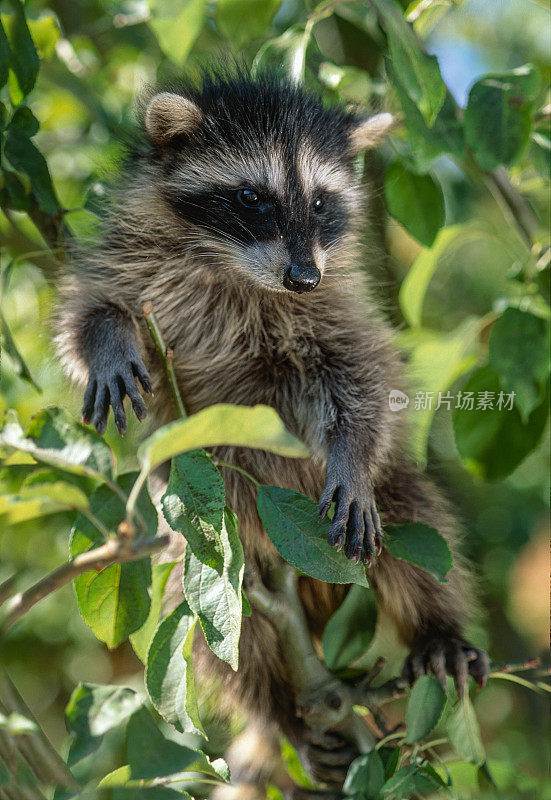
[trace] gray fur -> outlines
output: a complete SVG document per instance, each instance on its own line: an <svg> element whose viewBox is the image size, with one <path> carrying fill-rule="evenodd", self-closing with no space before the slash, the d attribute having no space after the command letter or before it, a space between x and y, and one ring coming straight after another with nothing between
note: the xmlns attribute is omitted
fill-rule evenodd
<svg viewBox="0 0 551 800"><path fill-rule="evenodd" d="M456 550L457 527L440 494L404 455L402 416L389 411L388 392L402 387L401 362L388 327L371 299L364 279L356 267L357 245L362 208L360 193L343 163L318 152L312 139L293 142L294 166L290 171L288 154L275 133L260 152L246 142L241 153L208 152L186 159L185 154L162 155L138 160L120 187L105 225L105 237L94 249L77 255L73 274L65 280L59 316L59 352L69 375L84 384L92 373L96 386L111 385L118 374L137 374L147 390L146 364L154 394L146 403L159 424L175 415L161 366L140 314L143 302L151 301L167 343L173 348L175 372L186 407L191 414L213 403L268 404L277 410L288 428L308 445L312 457L297 461L254 450L221 448L217 454L251 472L260 482L296 489L320 501L321 513L335 497L337 506L329 541L344 545L347 556L375 562L369 574L383 611L393 620L407 646L426 655L423 670L433 665L440 678L442 643L460 641L472 594L467 572L460 560L448 584L438 584L426 573L386 553L376 558L381 536L378 513L383 525L404 521L425 522L438 528ZM165 200L165 193L191 184L206 187L221 182L254 184L260 174L284 203L313 191L320 182L333 187L351 214L346 233L323 249L316 238L309 241L310 255L323 277L315 291L298 295L283 289L282 274L293 243L288 230L277 239L250 247L182 220ZM226 694L279 725L298 742L306 735L295 715L294 700L273 628L258 612L244 620L239 673L232 673L205 651L201 656L208 669L218 671ZM278 557L258 519L253 487L234 471L224 471L228 504L238 515L246 557L263 569ZM344 597L344 589L302 578L304 603L315 635ZM447 669L466 680L464 667L449 663ZM359 137L350 146L350 160ZM123 425L117 403L119 429ZM298 212L289 205L289 217Z"/></svg>

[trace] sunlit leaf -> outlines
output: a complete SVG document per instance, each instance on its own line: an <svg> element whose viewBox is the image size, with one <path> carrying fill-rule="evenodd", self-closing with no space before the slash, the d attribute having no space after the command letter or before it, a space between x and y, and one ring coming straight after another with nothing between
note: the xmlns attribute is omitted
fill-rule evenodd
<svg viewBox="0 0 551 800"><path fill-rule="evenodd" d="M307 449L294 435L287 431L277 413L271 407L260 405L250 407L228 404L218 404L205 409L185 419L170 423L162 427L145 440L138 449L138 457L144 469L150 471L160 464L183 452L219 445L229 445L256 448L265 450L289 457L306 457L308 453Z"/></svg>
<svg viewBox="0 0 551 800"><path fill-rule="evenodd" d="M420 326L422 321L422 310L427 289L436 269L441 256L462 231L463 227L458 225L440 229L434 242L430 248L423 249L409 269L400 287L399 300L401 309L408 324L412 326Z"/></svg>
<svg viewBox="0 0 551 800"><path fill-rule="evenodd" d="M224 560L223 550L219 537L224 523L225 492L222 477L210 458L204 451L192 451L173 458L167 488L162 500L164 516L172 529L184 535L195 556L203 563L220 571Z"/></svg>
<svg viewBox="0 0 551 800"><path fill-rule="evenodd" d="M150 558L142 559L122 564L116 563L101 570L88 572L78 576L74 582L79 608L84 620L92 629L96 636L113 649L132 633L140 629L148 617L151 601L149 590L152 580ZM108 530L116 531L119 524L125 517L125 505L119 496L114 494L107 486L102 485L90 496L90 509ZM88 518L79 515L71 531L71 553L73 557L103 543L101 534ZM156 530L157 514L145 488L138 499L138 508L146 523L148 534L153 536ZM118 483L122 490L127 493L134 483L135 473L129 473L119 478Z"/></svg>
<svg viewBox="0 0 551 800"><path fill-rule="evenodd" d="M243 550L237 531L237 519L230 510L226 509L224 516L224 523L217 538L223 555L223 562L215 568L201 562L194 554L190 547L186 549L183 578L183 587L186 599L193 611L197 614L208 645L219 658L227 662L236 671L238 664L242 614L242 585L244 570L244 559Z"/></svg>
<svg viewBox="0 0 551 800"><path fill-rule="evenodd" d="M404 330L399 342L411 353L407 369L408 381L415 391L410 393L409 420L412 429L411 440L412 455L419 463L425 463L429 435L434 416L439 407L451 412L456 401L449 390L453 383L475 365L477 360L476 342L479 329L479 319L470 318L461 323L452 333L443 333L421 329Z"/></svg>
<svg viewBox="0 0 551 800"><path fill-rule="evenodd" d="M198 711L192 660L192 648L195 628L198 618L185 601L183 602L160 623L151 642L147 655L146 686L151 701L156 709L169 723L180 726L184 731L204 734Z"/></svg>
<svg viewBox="0 0 551 800"><path fill-rule="evenodd" d="M169 4L161 0L151 0L151 17L149 21L149 25L155 34L161 49L166 56L179 65L183 65L195 41L199 35L206 19L206 0L183 0L176 4Z"/></svg>
<svg viewBox="0 0 551 800"><path fill-rule="evenodd" d="M76 422L70 414L63 409L57 408L49 408L41 411L31 419L25 434L14 412L8 412L0 429L0 448L19 450L32 456L35 460L75 474L86 475L100 480L113 474L113 456L109 447L101 437L93 431Z"/></svg>
<svg viewBox="0 0 551 800"><path fill-rule="evenodd" d="M264 36L276 12L281 4L281 0L217 0L214 13L214 18L217 26L225 37L237 48L250 41ZM246 19L246 26L242 23Z"/></svg>
<svg viewBox="0 0 551 800"><path fill-rule="evenodd" d="M391 59L393 66L408 94L420 111L429 127L432 126L446 96L446 88L441 76L436 56L427 54L422 44L404 18L400 6L393 0L371 0L379 13L381 23L387 34Z"/></svg>

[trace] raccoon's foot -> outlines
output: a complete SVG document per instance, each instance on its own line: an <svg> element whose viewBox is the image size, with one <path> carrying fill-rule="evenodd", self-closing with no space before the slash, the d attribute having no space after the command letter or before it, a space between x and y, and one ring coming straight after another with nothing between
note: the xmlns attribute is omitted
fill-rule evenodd
<svg viewBox="0 0 551 800"><path fill-rule="evenodd" d="M471 675L477 683L479 688L483 688L485 684L489 673L490 661L487 653L459 639L451 637L437 637L424 640L414 647L405 662L402 672L403 677L412 685L417 678L425 674L433 674L446 690L446 674L454 678L458 695L461 696L467 687L468 676Z"/></svg>
<svg viewBox="0 0 551 800"><path fill-rule="evenodd" d="M336 789L341 789L345 780L350 764L359 754L354 746L336 734L327 732L317 737L311 731L307 742L301 749L301 754L304 759L308 771L315 781Z"/></svg>
<svg viewBox="0 0 551 800"><path fill-rule="evenodd" d="M370 567L375 556L381 554L383 532L375 502L372 482L366 474L359 475L354 467L348 468L340 464L328 462L327 470L326 485L318 507L320 519L324 519L333 501L335 505L335 510L328 534L328 543L340 550L344 547L345 556L358 562L362 561Z"/></svg>
<svg viewBox="0 0 551 800"><path fill-rule="evenodd" d="M85 424L91 421L99 434L104 435L110 405L113 410L115 422L121 436L125 433L127 426L126 414L123 405L124 396L128 395L135 414L140 421L144 419L147 413L147 409L138 389L136 378L138 378L145 392L152 392L150 377L136 349L131 347L122 353L112 352L102 360L97 359L90 365L89 378L84 397L82 416Z"/></svg>

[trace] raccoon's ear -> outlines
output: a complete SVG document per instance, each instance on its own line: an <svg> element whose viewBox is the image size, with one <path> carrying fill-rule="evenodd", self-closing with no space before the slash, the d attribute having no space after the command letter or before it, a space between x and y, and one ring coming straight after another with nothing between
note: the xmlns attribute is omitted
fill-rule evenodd
<svg viewBox="0 0 551 800"><path fill-rule="evenodd" d="M150 101L145 112L145 127L149 136L155 144L164 144L177 135L190 133L201 124L203 117L202 113L198 106L190 100L179 95L167 92L156 94Z"/></svg>
<svg viewBox="0 0 551 800"><path fill-rule="evenodd" d="M352 130L349 137L352 152L356 154L363 150L373 148L379 145L386 137L397 122L396 118L389 113L382 113L362 121L355 127Z"/></svg>

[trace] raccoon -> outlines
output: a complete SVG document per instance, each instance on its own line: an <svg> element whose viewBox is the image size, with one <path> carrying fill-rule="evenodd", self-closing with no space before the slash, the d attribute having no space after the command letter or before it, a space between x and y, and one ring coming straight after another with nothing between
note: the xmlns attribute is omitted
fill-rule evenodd
<svg viewBox="0 0 551 800"><path fill-rule="evenodd" d="M137 381L150 396L148 406L160 424L173 418L173 408L156 353L143 324L142 303L151 301L167 342L173 348L175 373L186 408L192 413L217 402L275 407L288 429L308 445L310 458L296 460L245 448L217 448L215 455L252 473L260 482L298 490L319 502L320 518L335 504L327 540L350 559L366 563L383 617L394 625L410 653L403 670L410 683L427 671L444 681L447 673L455 677L459 693L465 689L469 673L482 686L490 668L487 655L464 640L462 631L472 604L472 582L459 556L448 584L438 584L428 573L392 556L384 549L383 524L414 521L437 527L456 551L457 526L443 497L405 454L403 427L389 406L389 392L403 386L401 360L392 342L392 334L358 269L360 232L369 211L354 168L356 155L381 143L394 123L390 113L369 116L337 106L329 107L311 93L275 74L254 77L241 72L205 75L199 84L184 84L149 93L141 105L142 137L132 150L106 216L99 244L78 255L61 294L59 355L71 377L85 385L83 419L103 435L110 408L121 435L126 430L125 395L140 421L147 412ZM276 633L269 621L256 610L243 623L239 672L234 674L212 656L209 669L220 672L225 690L256 718L312 754L316 748L299 716ZM237 514L246 557L263 575L279 557L261 526L251 485L234 470L224 470L227 503ZM301 592L312 632L317 635L344 598L345 589L302 577ZM312 758L313 775L335 787L343 783L333 753Z"/></svg>

